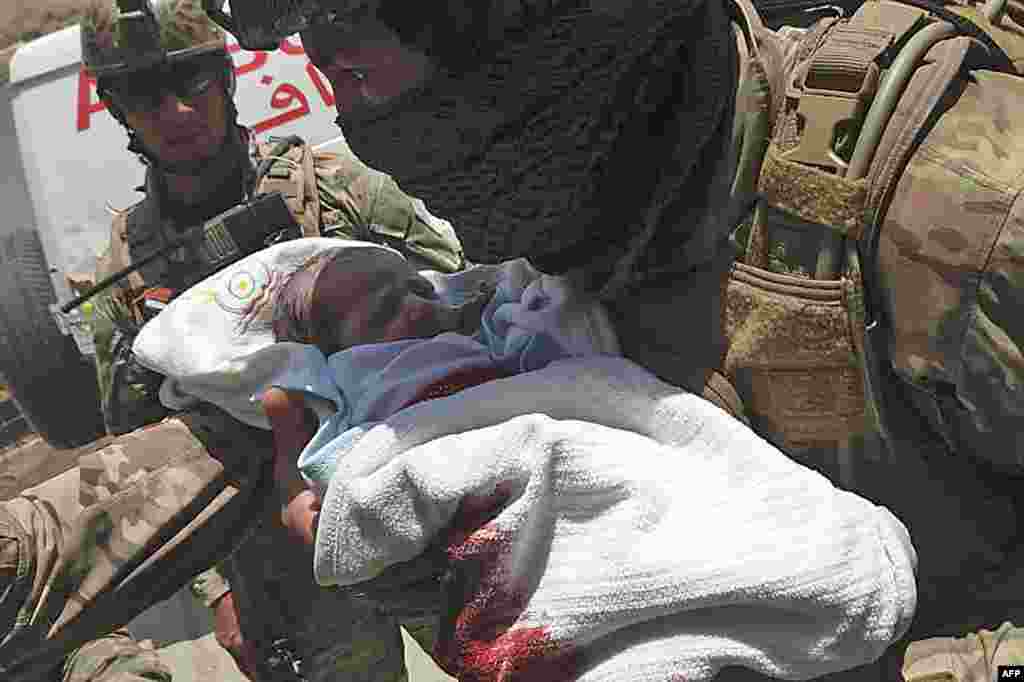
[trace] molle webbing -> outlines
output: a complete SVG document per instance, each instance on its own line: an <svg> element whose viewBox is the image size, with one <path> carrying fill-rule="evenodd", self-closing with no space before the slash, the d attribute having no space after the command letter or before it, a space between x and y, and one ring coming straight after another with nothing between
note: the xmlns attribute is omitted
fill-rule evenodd
<svg viewBox="0 0 1024 682"><path fill-rule="evenodd" d="M805 87L809 89L848 93L857 93L862 87L866 77L879 56L892 42L892 32L866 27L852 21L838 24L828 34L824 42L813 55L809 63L804 81Z"/></svg>
<svg viewBox="0 0 1024 682"><path fill-rule="evenodd" d="M863 228L867 195L867 180L851 181L806 165L787 160L780 153L776 144L769 147L760 175L759 188L762 197L769 205L798 217L807 222L829 228L851 238L859 239Z"/></svg>
<svg viewBox="0 0 1024 682"><path fill-rule="evenodd" d="M321 235L321 209L312 150L299 137L291 136L275 143L263 144L258 147L259 169L264 172L258 174L255 193L259 194L280 191L289 209L300 226L304 237L315 237Z"/></svg>
<svg viewBox="0 0 1024 682"><path fill-rule="evenodd" d="M791 453L834 445L863 430L865 404L853 335L850 299L852 288L843 280L813 280L768 272L737 262L730 281L726 309L726 333L731 342L724 369L734 383L746 407L754 429Z"/></svg>
<svg viewBox="0 0 1024 682"><path fill-rule="evenodd" d="M768 153L759 187L766 202L777 209L853 238L861 237L866 219L866 182L858 178L843 179L847 164L835 151L841 132L853 139L877 89L881 65L888 60L889 54L922 19L925 13L921 9L884 1L866 2L850 20L824 23L824 32L810 31L801 54L806 56L796 64L787 78L787 104L777 123L774 143Z"/></svg>

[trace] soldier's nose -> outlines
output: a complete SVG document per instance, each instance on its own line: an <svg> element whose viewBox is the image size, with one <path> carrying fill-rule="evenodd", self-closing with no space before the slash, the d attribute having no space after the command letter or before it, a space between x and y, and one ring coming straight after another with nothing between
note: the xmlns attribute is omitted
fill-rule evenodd
<svg viewBox="0 0 1024 682"><path fill-rule="evenodd" d="M164 118L172 118L191 113L195 108L175 94L170 92L163 92L158 109L158 114Z"/></svg>

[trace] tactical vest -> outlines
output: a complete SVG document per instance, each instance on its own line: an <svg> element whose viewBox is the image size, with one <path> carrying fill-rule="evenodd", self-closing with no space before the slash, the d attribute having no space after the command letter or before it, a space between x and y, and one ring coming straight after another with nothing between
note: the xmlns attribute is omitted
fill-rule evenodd
<svg viewBox="0 0 1024 682"><path fill-rule="evenodd" d="M302 230L303 236L321 236L321 225L332 224L333 211L324 211L319 200L314 163L314 151L295 137L280 142L261 143L257 148L257 164L252 195L279 191ZM109 254L100 263L97 277L101 278L130 265L161 249L185 227L162 213L153 178L147 173L145 198L133 207L116 215L112 223ZM128 276L125 288L136 291L158 286L165 286L179 290L195 283L189 274L193 258L184 247L167 259L160 258L142 267Z"/></svg>
<svg viewBox="0 0 1024 682"><path fill-rule="evenodd" d="M740 231L746 252L734 268L728 288L726 326L730 347L723 367L743 399L754 428L792 454L828 449L841 453L878 433L886 441L891 435L883 389L898 383L901 398L913 403L950 450L980 455L1009 471L1024 472L1024 458L1005 448L1024 428L1024 369L1020 357L1024 337L1000 320L987 331L1005 336L967 348L962 338L986 332L960 318L971 318L970 283L1021 277L1024 236L1012 225L1024 167L1024 124L1017 113L1024 104L1024 81L1017 72L1024 56L1024 30L995 3L977 8L868 0L849 18L826 17L805 30L766 31L755 24L757 43L748 57L744 151L753 166L736 183L756 184L758 197L751 220ZM986 377L1003 387L999 398L981 406ZM900 226L923 209L934 221ZM985 453L982 443L1002 438L1005 445ZM1019 287L1002 306L1022 305ZM931 306L929 295L950 298ZM987 356L972 364L971 353Z"/></svg>

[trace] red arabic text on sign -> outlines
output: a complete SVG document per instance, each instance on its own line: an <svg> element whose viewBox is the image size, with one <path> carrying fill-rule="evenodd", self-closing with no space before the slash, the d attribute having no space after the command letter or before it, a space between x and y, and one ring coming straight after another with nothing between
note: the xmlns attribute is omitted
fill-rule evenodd
<svg viewBox="0 0 1024 682"><path fill-rule="evenodd" d="M236 76L241 76L261 68L268 62L268 53L265 51L251 51L252 59L248 64L235 65L234 71ZM237 44L232 44L229 48L229 54L233 54L240 51L241 47Z"/></svg>
<svg viewBox="0 0 1024 682"><path fill-rule="evenodd" d="M310 61L306 66L306 71L326 106L331 107L335 107L335 99L332 91L324 82L323 77L313 64Z"/></svg>
<svg viewBox="0 0 1024 682"><path fill-rule="evenodd" d="M297 44L293 44L290 38L286 38L280 42L279 47L284 54L292 56L300 55L304 55L305 53L304 49L301 43Z"/></svg>
<svg viewBox="0 0 1024 682"><path fill-rule="evenodd" d="M83 67L79 73L76 124L79 132L86 130L90 127L91 114L102 111L107 107L102 100L93 101L93 94L96 84L96 79L88 75Z"/></svg>
<svg viewBox="0 0 1024 682"><path fill-rule="evenodd" d="M298 102L298 107L282 113L253 125L252 130L254 134L259 134L271 129L307 115L310 111L308 100L302 92L292 84L284 83L277 87L273 93L270 104L273 109L286 109Z"/></svg>

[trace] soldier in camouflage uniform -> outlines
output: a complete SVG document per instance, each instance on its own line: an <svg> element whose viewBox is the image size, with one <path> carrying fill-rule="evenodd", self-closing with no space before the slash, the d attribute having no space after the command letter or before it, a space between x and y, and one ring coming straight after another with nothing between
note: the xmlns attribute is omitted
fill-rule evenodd
<svg viewBox="0 0 1024 682"><path fill-rule="evenodd" d="M398 174L404 188L424 197L458 225L469 258L485 263L525 255L544 271L570 273L583 286L599 292L613 311L627 355L673 383L699 390L725 350L722 305L732 259L728 237L753 201L772 121L784 104L786 60L807 57L815 41L780 40L764 29L750 3L738 2L727 8L717 1L464 3L441 0L420 3L266 2L235 0L233 29L251 47L271 48L281 32L303 29L306 51L332 81L352 148L376 165ZM960 459L924 463L917 454L934 443L929 428L908 411L905 433L895 436L900 456L877 464L878 480L889 487L859 492L910 516L916 544L936 518L953 521L972 509L967 495L957 508L932 495L932 505L899 504L923 489L983 487L970 463ZM265 477L238 481L237 506L219 509L202 502L206 516L187 541L205 557L220 529L234 530L242 501ZM776 306L780 312L808 310L821 301L828 333L851 328L849 317L831 316L850 287L830 279L814 286L807 301ZM89 626L85 617L32 640L35 650L66 650ZM261 4L274 11L326 9L323 23L277 15L251 32L244 20ZM1019 300L1013 247L992 290L1007 301ZM935 542L921 566L955 566L982 554L955 547L943 563L941 543ZM384 23L372 32L354 31L343 10L373 6ZM809 334L802 341L820 341L834 367L846 368L855 349ZM380 56L394 48L396 39L404 48L402 66L413 87L403 89ZM1013 368L1021 342L1012 317L999 316L1007 342L1004 366ZM181 548L152 534L148 567ZM802 366L794 351L816 350L786 337L791 370ZM987 518L1006 518L1006 498L1000 496ZM763 329L788 331L769 316L755 319ZM990 560L995 565L1014 545L1007 540ZM195 484L181 499L200 499L203 488ZM151 524L181 527L156 514ZM802 197L833 199L837 194L823 191ZM1014 118L1003 112L997 119L1003 128ZM775 282L784 293L795 278ZM224 3L213 0L207 6L216 14ZM828 387L825 382L804 382L809 388ZM197 478L211 475L193 466ZM165 588L182 582L172 575ZM991 574L993 589L1002 578Z"/></svg>
<svg viewBox="0 0 1024 682"><path fill-rule="evenodd" d="M811 466L891 509L909 524L921 559L918 616L910 637L963 632L1024 617L1019 571L1024 570L1024 232L1020 229L1024 126L1024 42L1019 17L999 4L945 3L947 8L869 1L851 18L818 8L809 27L769 31L747 1L730 2L739 70L731 148L716 158L699 124L684 128L709 145L702 152L703 184L665 186L674 173L684 173L686 151L651 111L671 110L671 99L656 106L629 87L656 98L660 84L684 102L687 90L658 83L651 73L677 71L680 83L699 82L707 101L729 89L723 83L730 61L720 52L716 72L686 73L686 64L700 62L705 44L694 38L674 55L679 61L660 61L657 48L643 45L654 16L667 21L657 3L419 3L414 11L393 0L236 1L226 22L243 43L299 29L308 56L331 79L346 137L361 157L381 163L457 223L471 259L528 255L545 272L590 271L580 281L605 297L622 335L625 354L673 383L695 388L687 368L709 359L684 352L686 336L719 313L693 266L697 242L742 216L758 194L745 262L738 264L728 285L724 315L729 346L722 363L757 431ZM601 208L603 220L587 222L585 209L560 215L555 201L538 197L540 181L571 149L549 156L550 147L530 144L551 129L598 159L580 184L632 172L631 182L667 190L660 204L632 203L625 181L603 185L616 209L583 191L574 194ZM588 98L586 69L602 68L557 51L571 38L586 44L597 62L607 35L639 16L631 34L645 61L620 82L612 68L603 74L612 109ZM596 122L616 122L615 106L683 165L659 165L664 159L631 138L628 126L577 123L569 104L557 110L568 90ZM719 223L701 219L701 191L714 186L711 158L738 159L728 171L732 204L716 194ZM618 289L600 281L600 258L617 253L622 234L635 246L617 271L630 286ZM704 35L719 36L713 18L720 2L674 4ZM405 139L420 129L451 146L469 139L467 150L422 155ZM404 55L409 65L404 89L372 57L385 49ZM902 647L894 647L881 679L897 679ZM488 194L472 178L501 178L503 196ZM520 101L534 98L520 110L494 90L507 87ZM904 88L892 101L882 96L909 74ZM592 260L582 268L572 258L588 252ZM852 671L848 679L864 679L877 671ZM890 120L876 100L895 104ZM642 174L656 167L664 186ZM607 155L598 140L618 140ZM557 237L542 232L553 216Z"/></svg>
<svg viewBox="0 0 1024 682"><path fill-rule="evenodd" d="M68 533L67 520L74 518L79 508L77 477L73 472L59 477L52 482L24 491L20 497L0 504L0 582L5 593L0 610L0 623L14 623L14 630L29 627L34 617L32 610L39 603L43 586L39 580L57 561ZM40 671L36 679L66 682L171 682L171 673L156 652L139 644L124 631L116 631L85 644L65 659L56 658L48 669Z"/></svg>
<svg viewBox="0 0 1024 682"><path fill-rule="evenodd" d="M702 390L723 349L720 319L721 296L731 260L729 198L736 167L732 129L737 73L735 37L723 7L712 2L662 0L640 13L623 12L625 2L581 19L577 36L571 20L552 16L537 3L523 3L538 12L539 30L530 51L509 45L518 66L503 80L499 61L475 78L487 91L472 101L438 91L447 109L440 116L396 122L391 152L412 155L429 167L416 184L432 205L445 193L446 216L472 227L471 261L495 261L528 254L549 271L571 272L591 288L606 286L621 328L628 329L627 352L683 384ZM116 628L228 555L276 500L267 468L271 446L269 434L244 427L207 405L137 431L83 465L82 476L94 480L97 500L77 517L57 561L36 569L38 590L25 598L33 622L17 626L0 645L0 678L27 680L95 635ZM714 97L692 95L661 107L679 77L693 83L704 77L712 80ZM670 337L684 346L659 344L658 329L665 319L687 320L688 334ZM328 203L354 201L363 225L372 197L361 193L339 202L337 186ZM430 225L413 206L400 227L423 231ZM366 77L374 97L389 99L389 87L371 72ZM684 76L668 68L681 50L692 51ZM545 62L561 71L556 79L534 78L535 66ZM668 132L670 143L649 134L652 125ZM522 121L495 115L505 107ZM481 154L480 143L494 144L493 153ZM445 83L456 87L459 74L454 71ZM672 286L674 278L684 278L688 288ZM353 78L363 78L363 71L348 69ZM353 618L346 611L340 627ZM450 117L461 126L445 126Z"/></svg>
<svg viewBox="0 0 1024 682"><path fill-rule="evenodd" d="M159 380L133 363L130 343L144 318L145 292L185 289L200 277L196 254L184 247L146 265L95 302L94 329L101 397L109 431L119 437L99 444L72 473L0 508L4 558L0 580L0 678L7 680L53 677L68 651L120 626L229 554L232 559L194 582L196 594L217 609L218 640L229 648L245 672L257 678L269 674L263 663L274 639L287 638L310 680L405 679L401 637L396 621L336 590L322 590L312 581L311 558L294 551L281 552L283 530L265 480L270 462L270 434L245 426L210 405L170 416L156 397ZM249 195L280 190L303 234L372 240L394 246L418 266L449 272L465 266L460 243L450 225L428 213L423 203L403 193L391 178L364 165L346 149L339 154L318 154L296 139L259 146L255 163L249 157L248 133L235 123L233 72L223 33L192 0L111 3L93 5L82 24L83 59L111 113L127 128L131 148L147 166L144 200L114 218L110 246L96 274L99 279L156 251L182 231L233 207ZM82 682L121 672L151 679L168 679L154 655L120 633L86 645L66 661L65 678ZM221 518L192 538L179 537L171 554L152 551L195 519ZM429 647L430 627L412 621L408 628Z"/></svg>

